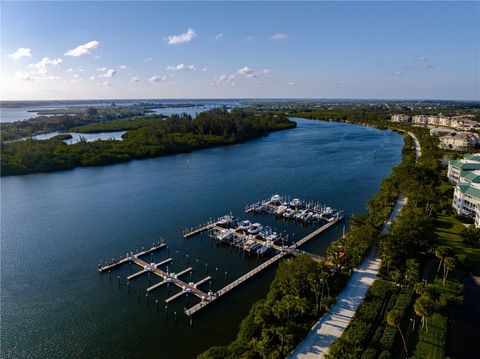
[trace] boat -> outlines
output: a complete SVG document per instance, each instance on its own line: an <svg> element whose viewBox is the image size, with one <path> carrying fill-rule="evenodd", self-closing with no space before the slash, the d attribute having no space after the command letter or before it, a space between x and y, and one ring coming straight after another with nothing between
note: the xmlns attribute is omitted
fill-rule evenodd
<svg viewBox="0 0 480 359"><path fill-rule="evenodd" d="M333 208L329 207L326 207L324 210L323 214L325 215L329 215L333 214L334 211Z"/></svg>
<svg viewBox="0 0 480 359"><path fill-rule="evenodd" d="M284 213L283 212L283 217L286 218L291 218L295 213L295 211L293 209L289 208L288 207Z"/></svg>
<svg viewBox="0 0 480 359"><path fill-rule="evenodd" d="M240 230L244 230L242 231L249 230L247 229L251 226L251 222L248 220L245 220L241 221L238 225L238 229Z"/></svg>
<svg viewBox="0 0 480 359"><path fill-rule="evenodd" d="M282 200L282 197L280 195L276 194L271 197L270 202L272 204L277 205L281 204Z"/></svg>
<svg viewBox="0 0 480 359"><path fill-rule="evenodd" d="M220 226L228 226L232 221L232 217L227 215L226 215L222 217L217 221L217 224Z"/></svg>
<svg viewBox="0 0 480 359"><path fill-rule="evenodd" d="M231 239L234 235L233 236L233 231L228 229L224 229L216 233L216 239L220 241L227 241Z"/></svg>
<svg viewBox="0 0 480 359"><path fill-rule="evenodd" d="M297 208L301 206L302 205L302 201L299 199L298 198L294 198L294 200L293 198L291 202L290 200L290 206Z"/></svg>
<svg viewBox="0 0 480 359"><path fill-rule="evenodd" d="M254 223L247 230L249 234L258 234L262 229L262 225L259 223Z"/></svg>
<svg viewBox="0 0 480 359"><path fill-rule="evenodd" d="M280 205L280 207L279 205L275 211L275 214L278 215L283 215L283 214L287 209L289 207L282 205Z"/></svg>
<svg viewBox="0 0 480 359"><path fill-rule="evenodd" d="M273 232L273 233L266 237L265 239L267 243L271 243L274 244L279 238L279 237L276 232Z"/></svg>
<svg viewBox="0 0 480 359"><path fill-rule="evenodd" d="M256 250L257 254L262 255L266 253L267 252L269 248L265 246L262 246L262 245Z"/></svg>

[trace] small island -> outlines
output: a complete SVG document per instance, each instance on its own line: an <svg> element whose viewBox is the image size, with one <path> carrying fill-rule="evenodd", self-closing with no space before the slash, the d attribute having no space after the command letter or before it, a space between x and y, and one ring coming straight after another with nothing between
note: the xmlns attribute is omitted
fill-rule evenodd
<svg viewBox="0 0 480 359"><path fill-rule="evenodd" d="M165 119L161 116L144 116L128 119L122 119L92 123L82 126L76 121L68 121L69 115L48 117L46 121L57 126L50 126L49 131L70 131L84 133L127 131L123 136L123 141L99 140L91 142L83 141L68 145L63 142L65 135L60 135L48 140L33 140L30 135L26 140L3 142L1 146L1 176L54 171L74 168L80 166L97 166L129 161L135 159L149 158L207 148L216 146L233 144L264 136L271 132L295 127L296 123L289 120L285 114L269 112L258 113L254 111L235 108L231 110L224 108L217 108L201 113L195 118L187 114L173 115ZM7 131L20 133L25 121L12 123ZM35 123L42 121L35 118Z"/></svg>

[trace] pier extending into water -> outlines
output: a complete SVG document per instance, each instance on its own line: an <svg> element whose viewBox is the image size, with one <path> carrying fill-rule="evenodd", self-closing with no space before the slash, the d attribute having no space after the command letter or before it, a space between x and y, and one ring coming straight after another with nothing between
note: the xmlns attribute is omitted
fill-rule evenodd
<svg viewBox="0 0 480 359"><path fill-rule="evenodd" d="M272 243L269 244L270 247L277 251L277 254L245 274L211 295L207 299L203 300L189 309L185 309L185 313L187 316L191 316L207 306L210 303L218 299L246 281L270 266L282 258L287 255L296 255L305 254L316 260L325 260L325 258L312 253L299 250L298 247L304 244L343 219L343 215L340 213L332 218L332 219L322 226L290 246L279 246Z"/></svg>
<svg viewBox="0 0 480 359"><path fill-rule="evenodd" d="M183 232L184 239L206 231L214 238L219 241L232 244L250 253L254 248L257 254L263 254L271 250L276 252L274 256L214 293L211 291L205 292L199 289L201 285L211 280L210 275L196 282L186 282L179 278L193 270L190 266L176 273L161 270L160 267L171 262L172 258L166 259L158 263L148 263L139 257L167 247L165 243L154 244L150 247L135 254L131 251L125 257L104 265L99 265L98 269L100 273L113 269L125 263L133 263L139 266L141 270L128 276L127 281L148 273L153 273L163 280L145 289L148 293L164 285L172 283L182 290L164 301L169 303L184 295L193 294L199 298L200 302L190 308L185 308L185 315L191 316L211 303L245 282L287 255L306 255L318 261L326 261L324 257L300 250L299 247L320 234L343 219L343 211L326 211L320 206L304 204L304 214L309 211L322 209L322 213L314 213L319 215L319 220L311 222L322 224L321 226L298 241L290 245L285 245L288 237L273 231L270 227L264 227L258 223L251 223L247 220L239 222L231 213L215 220ZM272 196L272 201L279 198Z"/></svg>
<svg viewBox="0 0 480 359"><path fill-rule="evenodd" d="M206 293L197 287L210 279L210 275L196 283L191 282L187 283L180 279L181 276L193 270L191 267L185 269L177 273L173 273L162 271L159 267L168 263L173 259L169 258L159 263L148 263L138 257L159 250L167 245L163 243L157 245L154 244L152 247L135 254L129 252L126 257L103 266L99 265L98 269L100 273L108 271L125 263L133 263L142 268L140 271L128 276L127 280L133 279L146 273L152 273L163 279L162 281L147 288L147 292L150 292L165 284L173 284L179 287L181 291L173 296L165 300L166 303L169 303L185 294L191 293L199 298L203 301L208 301L213 293L211 292Z"/></svg>

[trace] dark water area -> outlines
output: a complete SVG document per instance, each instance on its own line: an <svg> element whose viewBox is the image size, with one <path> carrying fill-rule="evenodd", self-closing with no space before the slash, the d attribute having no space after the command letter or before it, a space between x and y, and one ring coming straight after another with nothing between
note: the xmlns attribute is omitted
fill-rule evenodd
<svg viewBox="0 0 480 359"><path fill-rule="evenodd" d="M128 293L126 283L129 267L124 265L110 275L97 273L98 263L150 245L163 238L170 247L156 252L151 260L156 262L173 257L173 272L192 266L192 277L185 275L183 280L195 282L218 271L218 277L212 283L212 290L217 290L267 259L247 256L235 248L219 247L205 235L183 239L181 231L231 211L239 217L260 222L299 238L315 229L288 222L279 222L266 215L242 214L246 205L278 193L321 202L350 214L365 212L365 202L377 192L381 181L401 159L402 136L393 132L346 124L296 119L298 128L277 132L250 142L171 156L103 167L81 168L55 173L1 178L1 327L2 357L7 358L191 358L211 346L225 344L235 337L240 323L253 303L264 296L273 277L276 265L263 272L194 316L192 328L182 310L198 301L190 296L188 305L184 296L169 304L166 312L164 300L180 290L164 286L149 295L147 305L145 295L149 282L147 275L132 279ZM301 248L322 255L329 243L342 233L341 223L328 230ZM157 313L155 299L160 303ZM151 277L152 285L159 280ZM209 290L206 283L201 289ZM139 270L133 265L132 272Z"/></svg>

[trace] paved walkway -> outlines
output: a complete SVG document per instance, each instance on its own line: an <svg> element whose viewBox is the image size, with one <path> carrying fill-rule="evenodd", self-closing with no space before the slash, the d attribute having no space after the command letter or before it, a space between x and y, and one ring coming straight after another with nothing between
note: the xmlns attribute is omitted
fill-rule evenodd
<svg viewBox="0 0 480 359"><path fill-rule="evenodd" d="M322 316L319 321L315 324L308 336L302 341L292 353L289 358L294 359L300 359L323 358L328 351L331 344L345 331L359 306L363 300L368 290L376 279L377 274L381 264L381 260L376 254L376 250L373 246L366 258L363 261L354 271L345 288L338 296L336 302L329 312ZM408 199L400 195L394 208L389 218L382 229L382 234L388 233L392 223L401 210L406 204ZM418 140L413 133L409 132L414 140L416 147L416 158L421 157L421 148Z"/></svg>
<svg viewBox="0 0 480 359"><path fill-rule="evenodd" d="M408 132L409 134L413 139L415 143L415 147L416 159L417 159L421 156L422 152L421 151L421 147L419 142L417 138L412 132Z"/></svg>
<svg viewBox="0 0 480 359"><path fill-rule="evenodd" d="M367 256L359 266L355 269L344 290L338 295L337 300L333 307L317 322L305 340L301 342L291 355L290 358L306 359L315 358L323 358L328 351L331 344L345 331L359 306L363 300L368 290L375 280L381 263L380 258L376 256L376 251L373 246ZM407 202L407 198L400 196L393 211L382 229L382 233L388 233L391 224L403 207Z"/></svg>

